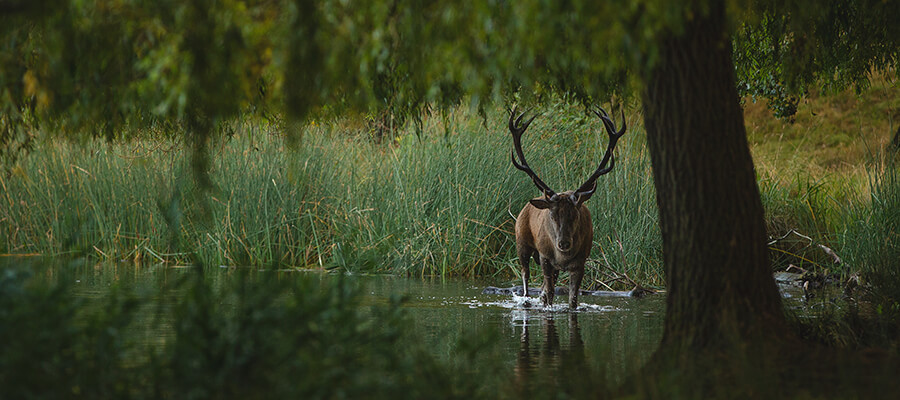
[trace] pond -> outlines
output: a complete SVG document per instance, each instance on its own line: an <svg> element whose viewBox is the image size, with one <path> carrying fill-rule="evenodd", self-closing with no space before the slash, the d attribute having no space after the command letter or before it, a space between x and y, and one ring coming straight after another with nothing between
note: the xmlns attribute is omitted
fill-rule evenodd
<svg viewBox="0 0 900 400"><path fill-rule="evenodd" d="M565 361L574 359L595 371L604 371L609 382L619 382L643 364L656 348L661 336L665 302L664 295L650 295L643 298L580 296L580 307L572 313L565 304L565 296L559 296L551 309L524 305L521 297L481 294L484 287L504 283L468 280L421 278L406 278L389 275L344 275L344 278L361 286L364 305L387 304L392 296L403 296L403 308L412 320L412 326L437 355L448 353L453 342L450 338L481 333L494 334L502 348L498 353L507 357L502 362L522 377L551 369L563 369ZM68 280L75 295L88 298L100 298L115 286L139 290L156 288L173 281L191 270L158 266L98 265L54 268L45 273L52 278ZM322 280L337 279L338 274L278 271L281 279L302 276ZM231 269L212 269L206 278L219 285L237 275ZM147 341L158 341L168 333L152 331L154 320L148 315L146 323L149 329L137 329L138 334L145 335Z"/></svg>
<svg viewBox="0 0 900 400"><path fill-rule="evenodd" d="M543 371L568 370L572 374L572 366L563 363L573 360L583 363L593 371L606 371L606 378L613 382L619 382L643 364L656 348L661 337L665 298L661 295L651 295L643 298L580 296L578 309L574 312L569 310L564 296L557 298L550 310L539 307L524 307L523 299L505 295L485 295L481 293L484 288L497 282L426 279L411 279L392 277L354 277L364 284L372 301L381 301L392 294L401 293L409 299L406 305L418 329L436 346L446 342L442 338L469 329L492 329L498 332L506 363L512 367L518 376L527 376Z"/></svg>
<svg viewBox="0 0 900 400"><path fill-rule="evenodd" d="M484 334L494 339L492 353L498 358L491 361L500 365L513 379L513 384L527 389L538 382L565 385L562 381L571 377L579 378L582 370L596 378L598 374L607 386L620 383L643 365L656 349L661 337L665 308L664 294L649 295L644 298L581 296L579 307L573 311L565 304L565 296L558 297L553 308L526 306L523 297L481 294L486 286L508 286L508 282L496 282L427 278L407 278L390 275L354 275L288 270L247 272L231 268L206 269L204 279L212 285L220 287L239 279L248 279L251 286L262 277L277 274L279 280L309 279L324 287L328 283L341 278L360 288L362 306L386 305L399 295L403 298L402 309L411 321L409 327L436 357L447 357L460 336ZM104 298L116 287L153 294L160 304L176 304L180 295L178 289L164 292L159 289L191 273L194 269L159 266L115 265L85 265L69 264L44 269L37 276L38 280L68 284L74 296L88 300ZM166 324L160 324L153 309L136 316L138 326L129 333L144 343L164 343L172 335ZM788 307L809 315L809 305L799 289L782 285L782 292Z"/></svg>

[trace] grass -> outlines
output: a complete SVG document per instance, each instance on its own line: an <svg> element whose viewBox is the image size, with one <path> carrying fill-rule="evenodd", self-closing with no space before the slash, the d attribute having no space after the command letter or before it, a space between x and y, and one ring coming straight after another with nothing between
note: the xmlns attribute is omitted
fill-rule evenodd
<svg viewBox="0 0 900 400"><path fill-rule="evenodd" d="M893 134L900 126L900 96L897 89L897 84L884 77L875 77L869 90L860 95L849 89L835 94L822 94L814 89L799 103L797 115L789 119L775 119L767 108L765 101L753 102L751 98L745 100L745 122L757 169L770 176L778 176L783 184L790 183L796 175L811 176L816 180L840 174L841 180L850 180L856 188L865 189L867 170L884 162L882 149L886 148Z"/></svg>
<svg viewBox="0 0 900 400"><path fill-rule="evenodd" d="M802 100L794 117L786 120L774 119L764 103L745 99L745 122L758 174L763 201L767 211L768 230L771 236L779 237L793 229L809 237L811 241L794 236L772 247L775 266L780 269L793 264L805 269L847 275L868 270L870 263L857 255L861 252L877 251L866 243L881 240L889 240L899 234L896 230L884 230L878 238L862 231L858 227L872 223L871 215L877 212L880 197L892 189L882 183L886 177L896 172L894 151L889 144L900 123L900 95L896 83L883 76L873 78L871 89L858 96L853 90L827 95L813 90ZM837 264L817 246L828 246L842 257L843 263Z"/></svg>
<svg viewBox="0 0 900 400"><path fill-rule="evenodd" d="M140 140L125 144L45 142L0 179L0 233L0 254L31 254L184 264L269 266L332 269L360 272L477 277L514 281L518 274L514 251L513 216L537 192L525 175L511 167L505 111L492 109L485 119L465 107L426 117L420 130L405 126L381 144L369 138L362 118L351 117L310 123L295 146L286 147L281 127L251 120L231 125L232 135L212 145L214 188L204 195L196 190L189 163L178 142ZM885 150L893 129L899 98L894 84L878 79L862 98L849 91L829 96L810 95L801 105L793 122L774 119L761 103L746 102L745 117L771 236L778 237L793 229L810 238L793 236L772 246L775 269L790 266L846 275L864 269L872 259L857 254L873 233L860 229L893 186L882 184L892 159ZM597 194L588 202L595 224L594 266L588 269L588 286L598 287L607 266L649 286L664 285L654 191L640 112L628 112L629 132L618 145L616 171L600 179ZM551 186L560 191L575 187L592 171L606 143L598 120L587 116L575 105L558 101L548 104L523 139L531 164ZM846 262L837 265L818 245L834 249ZM876 240L893 241L897 232L887 227Z"/></svg>
<svg viewBox="0 0 900 400"><path fill-rule="evenodd" d="M377 144L355 130L352 119L310 125L295 148L285 148L276 127L248 124L235 128L240 134L215 144L211 175L215 187L204 200L194 188L189 167L177 144L140 142L121 145L45 143L12 171L12 176L0 178L6 196L0 204L0 230L7 234L0 252L89 257L104 260L140 260L181 264L199 261L207 265L244 265L337 268L353 272L387 272L399 274L513 278L518 275L514 251L513 216L537 192L526 176L513 168L509 160L509 139L504 111L492 111L486 127L467 109L457 109L446 116L429 118L420 136L414 129L402 130L390 144ZM662 284L654 194L641 125L632 117L630 133L619 144L616 171L600 179L596 195L587 203L595 219L596 259L649 285ZM558 191L576 186L593 171L606 145L599 121L576 111L576 107L560 103L533 124L524 141L531 164ZM588 281L602 279L596 267Z"/></svg>
<svg viewBox="0 0 900 400"><path fill-rule="evenodd" d="M855 206L851 209L853 213L842 237L848 262L859 267L861 272L876 288L876 295L884 298L877 303L892 304L894 308L893 313L900 313L900 251L900 169L893 165L883 173L872 178L871 185L871 200L868 204Z"/></svg>

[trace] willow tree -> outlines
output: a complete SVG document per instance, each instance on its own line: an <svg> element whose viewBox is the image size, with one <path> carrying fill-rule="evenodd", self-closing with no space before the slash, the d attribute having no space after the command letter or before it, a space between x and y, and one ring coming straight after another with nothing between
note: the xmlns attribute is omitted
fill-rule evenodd
<svg viewBox="0 0 900 400"><path fill-rule="evenodd" d="M452 106L467 98L479 105L494 100L551 91L565 92L591 103L616 92L642 101L660 216L668 303L662 348L689 361L698 354L727 350L744 351L746 343L768 343L789 335L768 260L763 212L739 102L738 79L742 90L788 100L811 84L865 86L866 78L875 70L897 71L900 6L879 0L808 1L640 0L624 3L585 1L496 1L440 2L417 0L374 2L320 1L233 1L47 0L43 2L11 1L2 23L4 57L0 59L4 103L16 110L34 109L67 127L107 125L160 119L182 121L191 140L201 150L216 121L239 115L243 108L260 100L256 92L271 93L291 116L300 120L323 110L364 109L387 101L411 112L424 106Z"/></svg>
<svg viewBox="0 0 900 400"><path fill-rule="evenodd" d="M181 1L102 0L88 1L49 0L9 0L0 2L0 105L0 142L3 146L3 157L12 157L16 146L28 142L32 135L29 130L42 129L52 136L69 138L104 137L110 140L128 139L128 135L162 124L174 131L171 136L182 139L195 149L193 160L203 184L208 185L203 172L207 169L206 143L222 121L239 116L253 104L263 103L265 67L271 63L271 43L269 39L279 8L274 2L260 1L252 2L201 0Z"/></svg>

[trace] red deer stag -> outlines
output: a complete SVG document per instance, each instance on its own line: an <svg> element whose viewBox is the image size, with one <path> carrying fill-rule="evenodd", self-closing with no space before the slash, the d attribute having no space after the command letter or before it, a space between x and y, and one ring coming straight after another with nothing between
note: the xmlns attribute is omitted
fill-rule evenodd
<svg viewBox="0 0 900 400"><path fill-rule="evenodd" d="M515 227L517 251L523 274L523 296L528 296L529 264L532 257L541 267L544 279L540 297L544 307L552 305L556 282L560 271L569 271L569 307L575 310L584 272L584 265L592 247L593 229L590 213L584 204L596 190L596 180L613 169L614 164L613 151L619 138L624 135L626 128L623 111L623 124L621 130L617 130L614 122L606 111L598 107L593 111L601 120L609 136L609 142L605 153L597 169L577 190L557 193L541 180L528 164L524 156L521 143L521 136L537 115L531 117L522 125L522 120L527 111L517 116L515 106L509 115L509 129L513 137L512 164L528 175L543 195L531 200L524 206L517 219Z"/></svg>

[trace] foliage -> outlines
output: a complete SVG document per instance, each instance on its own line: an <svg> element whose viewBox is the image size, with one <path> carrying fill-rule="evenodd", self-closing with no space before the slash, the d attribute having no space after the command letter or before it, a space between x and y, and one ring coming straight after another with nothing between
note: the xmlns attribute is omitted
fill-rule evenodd
<svg viewBox="0 0 900 400"><path fill-rule="evenodd" d="M26 268L1 268L0 273L0 337L9 345L0 357L0 384L6 396L18 398L109 398L124 395L134 380L136 370L129 365L134 344L126 332L133 319L138 303L135 299L113 291L109 296L102 312L86 307L86 298L73 298L66 284L47 284L34 277L34 272Z"/></svg>
<svg viewBox="0 0 900 400"><path fill-rule="evenodd" d="M176 286L159 293L117 289L95 300L78 295L66 281L66 267L55 269L60 278L55 282L33 272L34 266L0 268L0 336L8 345L0 357L0 384L5 395L14 398L223 398L421 398L438 392L448 398L492 397L489 386L481 387L456 360L472 359L479 346L457 346L449 359L443 360L429 354L407 330L409 322L396 299L389 305L366 307L359 303L359 288L341 279L316 280L311 277L276 276L274 272L262 272L256 280L239 275L220 283L195 270L180 277ZM158 335L149 342L138 342L135 330L149 330Z"/></svg>
<svg viewBox="0 0 900 400"><path fill-rule="evenodd" d="M271 117L286 112L300 118L341 115L350 108L370 113L379 132L412 119L419 127L428 107L446 109L467 100L476 103L484 116L485 104L495 100L529 102L545 99L551 94L566 93L587 104L615 93L634 93L646 73L658 60L658 38L680 31L683 23L710 9L705 1L683 3L649 0L621 4L589 2L425 2L415 1L359 2L291 0L93 1L46 0L4 2L0 36L0 90L2 157L8 161L29 148L36 129L67 137L89 135L121 140L161 123L171 126L193 146L194 169L200 171L200 187L211 187L205 173L211 163L205 151L208 139L221 134L231 118L256 114ZM864 89L871 71L892 69L897 63L897 8L878 0L845 0L822 6L801 0L785 2L729 2L738 78L744 94L767 97L779 116L793 115L797 100L809 85L819 82L834 90L854 83Z"/></svg>
<svg viewBox="0 0 900 400"><path fill-rule="evenodd" d="M900 58L900 28L894 21L900 19L900 10L890 2L875 0L843 0L824 3L803 1L780 1L760 0L753 5L753 18L743 21L735 35L734 58L737 71L739 89L743 95L765 97L778 117L790 117L796 112L798 99L811 85L820 85L828 92L833 93L852 85L859 91L868 88L870 75L876 71L895 71Z"/></svg>
<svg viewBox="0 0 900 400"><path fill-rule="evenodd" d="M350 3L270 0L162 2L96 0L88 1L47 0L38 2L13 1L4 4L3 58L0 62L7 105L48 110L54 121L63 117L67 125L98 124L104 132L127 123L141 123L157 118L191 121L206 118L218 122L266 100L265 96L285 97L288 109L301 116L324 106L389 104L406 114L427 102L454 106L467 94L485 102L516 90L534 94L546 89L569 91L585 99L624 89L625 71L644 72L656 62L656 36L679 31L684 21L693 18L694 11L683 4L650 0L619 4L588 2L470 2L465 5L408 1ZM896 9L878 0L846 0L812 8L808 1L733 3L731 9L738 28L736 52L740 74L755 92L775 95L782 87L792 94L821 79L834 88L863 82L873 69L889 68L897 62ZM701 13L709 7L701 1L696 8Z"/></svg>
<svg viewBox="0 0 900 400"><path fill-rule="evenodd" d="M265 108L267 84L263 76L272 56L271 32L276 23L277 3L268 1L120 1L105 0L83 1L49 0L38 2L14 1L2 6L6 11L0 18L0 51L0 106L4 111L0 126L4 157L16 157L36 129L43 129L65 138L104 137L109 140L126 139L135 132L163 123L178 126L187 142L192 145L194 170L202 187L208 187L206 141L217 132L222 121L246 112Z"/></svg>
<svg viewBox="0 0 900 400"><path fill-rule="evenodd" d="M257 95L257 86L271 49L267 37L273 21L266 1L253 2L225 1L157 2L96 0L87 2L53 1L29 4L25 10L4 15L6 44L14 50L2 68L11 72L3 85L7 90L14 89L11 100L17 103L33 97L35 109L47 112L50 120L64 127L83 127L113 135L125 124L144 124L156 118L192 121L199 118L223 118L235 115Z"/></svg>
<svg viewBox="0 0 900 400"><path fill-rule="evenodd" d="M679 34L684 26L724 4L706 1L674 2L650 0L621 4L589 2L472 2L462 7L454 2L397 2L368 5L300 0L288 3L202 0L153 2L100 0L25 3L17 1L2 6L12 12L0 17L0 47L11 56L0 59L4 108L13 111L2 120L3 141L28 143L33 115L50 134L71 137L86 133L116 140L126 128L145 128L158 121L185 129L182 134L194 152L191 167L202 179L178 187L198 186L212 194L214 186L206 174L211 165L208 140L233 118L267 103L266 96L270 91L284 97L285 110L301 118L379 103L410 114L430 103L446 109L470 96L478 106L495 99L528 103L545 99L547 94L571 94L583 104L640 86L658 61L661 39ZM772 71L741 75L748 90L780 98L783 115L791 112L791 98L815 78L841 85L864 82L871 69L896 67L897 54L896 7L873 0L847 0L822 7L814 2L729 2L733 29L765 20L763 34L774 35L772 40L752 40L752 44L735 47L743 57L769 57L756 65ZM420 203L405 200L409 215L431 209L440 215L468 192L444 190L445 203L433 203L426 189ZM181 231L190 220L209 225L210 218L189 219L176 207L162 214L178 242L192 239ZM220 387L217 383L238 375L230 370L198 388ZM406 231L428 236L430 226L402 225ZM346 178L327 170L332 165L318 164L325 176L342 183ZM717 186L699 194L709 198L729 188ZM339 202L355 192L342 188L332 196ZM199 214L211 214L212 205L200 202ZM705 240L700 229L684 241ZM159 205L177 205L179 192ZM202 357L189 360L202 365L217 365ZM204 227L195 237L211 237ZM198 333L216 335L211 329L200 329ZM777 51L785 41L791 51ZM375 231L366 225L362 233Z"/></svg>
<svg viewBox="0 0 900 400"><path fill-rule="evenodd" d="M2 18L3 57L0 61L4 106L18 114L37 113L54 134L72 135L81 132L113 139L158 120L183 123L186 136L202 144L218 125L243 112L283 104L295 116L339 112L345 108L366 109L373 104L402 116L417 115L427 103L441 107L456 105L467 96L480 104L517 91L526 95L571 92L584 102L610 92L626 90L626 70L646 66L653 59L642 55L660 25L677 24L686 12L679 7L656 1L638 2L625 7L597 2L472 2L465 4L404 1L348 3L336 1L164 1L160 2L99 0L87 1L49 0L45 2L11 2ZM4 122L21 125L16 118Z"/></svg>

